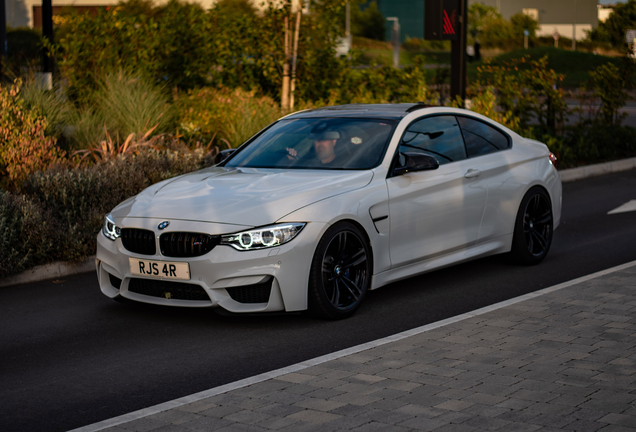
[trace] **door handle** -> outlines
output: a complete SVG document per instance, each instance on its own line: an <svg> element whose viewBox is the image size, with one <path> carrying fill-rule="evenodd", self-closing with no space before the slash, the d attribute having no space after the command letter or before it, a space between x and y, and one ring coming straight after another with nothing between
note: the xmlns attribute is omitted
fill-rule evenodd
<svg viewBox="0 0 636 432"><path fill-rule="evenodd" d="M480 171L479 169L469 169L464 176L466 178L474 178L479 176L481 172Z"/></svg>

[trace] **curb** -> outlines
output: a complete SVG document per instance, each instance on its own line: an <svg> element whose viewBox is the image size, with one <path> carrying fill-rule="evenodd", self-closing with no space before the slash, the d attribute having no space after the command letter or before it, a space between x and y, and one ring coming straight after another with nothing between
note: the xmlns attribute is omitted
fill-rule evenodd
<svg viewBox="0 0 636 432"><path fill-rule="evenodd" d="M636 157L627 159L585 166L558 171L562 182L570 182L591 177L600 176L606 174L625 171L636 168Z"/></svg>
<svg viewBox="0 0 636 432"><path fill-rule="evenodd" d="M89 257L84 261L80 263L57 262L50 264L35 267L19 274L2 279L0 279L0 288L2 287L39 281L93 271L94 267L95 255ZM606 174L625 171L636 168L636 157L604 163L585 166L558 171L561 181L565 183Z"/></svg>
<svg viewBox="0 0 636 432"><path fill-rule="evenodd" d="M95 271L95 262L96 256L92 255L85 260L78 263L60 262L56 262L49 264L38 266L31 269L15 275L0 279L0 287L36 282L56 278L63 277L86 272Z"/></svg>
<svg viewBox="0 0 636 432"><path fill-rule="evenodd" d="M394 342L441 327L468 319L528 300L532 299L600 277L635 266L636 260L552 286L462 314L389 336L287 366L282 368L243 379L149 407L74 429L69 432L96 432L166 411L224 393L242 388L291 373L298 372L307 368Z"/></svg>

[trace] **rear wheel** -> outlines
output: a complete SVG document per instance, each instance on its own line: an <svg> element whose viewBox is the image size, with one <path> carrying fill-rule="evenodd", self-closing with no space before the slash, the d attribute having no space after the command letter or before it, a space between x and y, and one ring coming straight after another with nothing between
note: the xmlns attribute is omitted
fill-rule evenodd
<svg viewBox="0 0 636 432"><path fill-rule="evenodd" d="M348 222L341 222L329 228L320 241L317 248L312 262L309 283L309 312L316 317L327 319L341 319L351 316L360 305L366 294L370 284L372 268L371 250L366 238L359 228Z"/></svg>
<svg viewBox="0 0 636 432"><path fill-rule="evenodd" d="M534 187L527 192L522 201L516 218L511 253L511 257L518 263L528 265L537 264L543 260L549 251L551 244L553 232L553 221L551 200L547 192L543 189L539 187Z"/></svg>

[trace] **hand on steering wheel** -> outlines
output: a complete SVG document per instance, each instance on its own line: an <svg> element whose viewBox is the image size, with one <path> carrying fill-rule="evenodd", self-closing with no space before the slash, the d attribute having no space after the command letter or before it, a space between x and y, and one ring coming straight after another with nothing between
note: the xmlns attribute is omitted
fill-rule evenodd
<svg viewBox="0 0 636 432"><path fill-rule="evenodd" d="M287 152L288 152L287 156L289 160L292 160L297 159L297 151L293 148L286 148Z"/></svg>

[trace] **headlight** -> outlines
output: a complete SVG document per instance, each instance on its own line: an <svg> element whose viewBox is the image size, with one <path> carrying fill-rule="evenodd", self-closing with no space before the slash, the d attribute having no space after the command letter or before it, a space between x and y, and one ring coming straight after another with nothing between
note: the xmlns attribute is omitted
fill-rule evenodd
<svg viewBox="0 0 636 432"><path fill-rule="evenodd" d="M121 229L115 225L112 215L108 214L104 219L102 230L102 234L107 238L113 241L120 237L121 233Z"/></svg>
<svg viewBox="0 0 636 432"><path fill-rule="evenodd" d="M244 251L261 249L279 246L292 240L302 229L307 224L303 223L285 223L252 230L223 236L221 239L221 244L229 245L240 251Z"/></svg>

